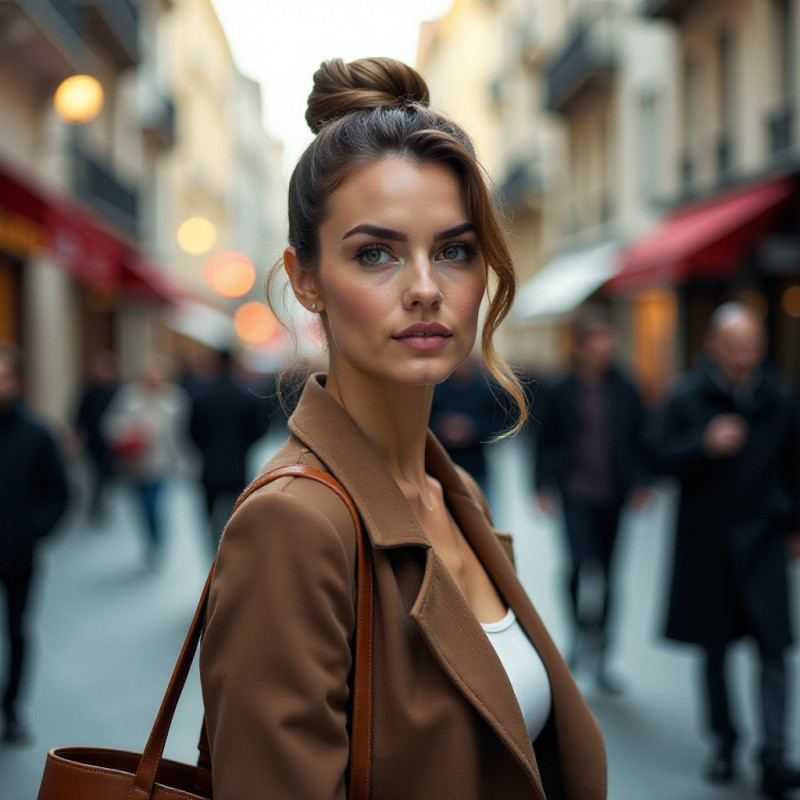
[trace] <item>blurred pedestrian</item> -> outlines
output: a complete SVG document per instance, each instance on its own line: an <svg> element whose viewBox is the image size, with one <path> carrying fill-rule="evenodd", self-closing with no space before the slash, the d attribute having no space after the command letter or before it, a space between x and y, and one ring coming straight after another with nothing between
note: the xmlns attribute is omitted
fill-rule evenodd
<svg viewBox="0 0 800 800"><path fill-rule="evenodd" d="M36 567L36 547L38 542L53 530L63 515L68 499L68 488L61 457L53 437L47 429L21 402L23 375L22 356L14 346L0 343L0 582L5 596L6 616L4 649L6 658L2 703L4 719L3 740L10 743L27 741L29 734L19 711L20 692L28 661L28 610Z"/></svg>
<svg viewBox="0 0 800 800"><path fill-rule="evenodd" d="M784 652L791 641L787 579L787 537L800 531L798 500L800 496L800 461L796 399L781 379L763 366L767 340L760 316L742 304L732 303L719 307L711 317L703 364L675 390L654 435L653 452L658 469L677 478L680 489L671 591L666 633L669 638L698 645L704 650L704 689L708 724L715 744L706 777L721 783L734 778L734 749L739 735L731 715L725 661L731 641L750 635L757 642L761 671L762 749L762 790L770 798L783 798L787 789L800 786L800 772L784 764L787 678Z"/></svg>
<svg viewBox="0 0 800 800"><path fill-rule="evenodd" d="M297 301L317 318L327 344L327 373L309 376L289 423L290 437L264 470L287 466L295 472L255 489L234 513L220 542L199 662L216 797L236 800L264 797L319 798L455 798L605 800L605 759L601 733L516 575L508 552L493 527L484 496L473 479L455 464L428 429L433 390L471 353L480 329L485 368L517 401L514 430L524 425L526 411L522 389L491 343L512 304L516 281L513 263L470 140L459 127L429 108L427 87L418 72L390 58L368 58L347 64L335 58L316 71L306 117L316 135L293 172L289 192L289 245L270 277L286 272ZM372 620L357 601L358 539L370 564ZM327 482L339 480L363 519L363 540L343 502ZM361 703L367 681L373 710Z"/></svg>
<svg viewBox="0 0 800 800"><path fill-rule="evenodd" d="M487 465L485 448L492 435L501 433L504 426L504 409L496 398L476 360L472 356L457 367L447 379L436 386L431 410L430 427L455 463L467 470L476 480L483 491L487 494Z"/></svg>
<svg viewBox="0 0 800 800"><path fill-rule="evenodd" d="M74 420L74 428L89 461L89 487L88 516L91 521L96 523L102 521L106 514L106 493L115 471L114 459L102 430L101 422L119 387L116 354L104 351L93 355L91 359L89 373L80 393Z"/></svg>
<svg viewBox="0 0 800 800"><path fill-rule="evenodd" d="M195 397L192 406L190 425L190 434L200 454L202 462L201 482L203 487L210 528L212 550L216 551L222 531L232 511L237 498L247 484L247 458L250 447L265 433L267 417L262 412L261 407L270 401L259 398L240 384L234 376L235 363L231 353L226 350L218 353L216 374Z"/></svg>
<svg viewBox="0 0 800 800"><path fill-rule="evenodd" d="M141 510L146 534L146 563L151 568L157 566L163 551L164 540L163 511L163 495L167 480L175 473L186 441L190 407L189 398L182 389L171 382L171 361L162 355L151 355L145 360L138 379L122 387L114 398L103 422L103 428L118 462L121 475L132 487Z"/></svg>
<svg viewBox="0 0 800 800"><path fill-rule="evenodd" d="M570 371L550 387L543 402L536 407L540 428L536 452L536 480L539 506L548 514L557 514L560 499L570 558L568 589L574 620L574 637L569 661L575 669L582 660L593 662L599 687L614 694L623 688L609 671L610 625L613 594L612 567L621 514L626 501L639 508L647 502L649 478L641 435L646 411L636 387L616 363L615 333L604 308L589 305L580 312L573 330L573 365Z"/></svg>

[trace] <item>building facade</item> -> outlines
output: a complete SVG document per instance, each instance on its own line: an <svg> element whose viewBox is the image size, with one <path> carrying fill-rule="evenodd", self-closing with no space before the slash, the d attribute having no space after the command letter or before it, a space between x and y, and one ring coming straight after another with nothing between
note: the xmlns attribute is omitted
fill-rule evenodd
<svg viewBox="0 0 800 800"><path fill-rule="evenodd" d="M482 13L493 13L499 42L488 50L501 53L488 84L493 106L484 123L497 125L495 160L522 283L518 301L507 328L507 354L549 368L564 364L569 350L569 322L577 306L589 298L609 305L627 355L648 397L658 399L699 350L709 314L720 301L739 298L760 307L767 317L776 363L800 387L798 202L797 197L800 11L797 0L500 0L479 4ZM447 36L449 28L438 27L436 36ZM460 119L456 105L446 109Z"/></svg>
<svg viewBox="0 0 800 800"><path fill-rule="evenodd" d="M209 0L41 0L0 0L0 117L4 122L0 146L0 339L17 343L26 355L28 399L53 420L66 421L81 378L92 354L104 349L118 353L124 377L133 376L147 352L175 352L180 339L170 324L174 311L188 300L218 300L202 281L202 264L191 262L175 243L178 226L187 213L207 213L219 225L220 243L232 248L248 235L249 247L280 224L269 221L278 214L266 201L254 204L253 196L267 197L270 182L281 181L279 154L270 140L259 168L242 168L237 136L243 114L250 120L247 130L255 148L264 147L266 137L260 124L260 92L236 72L225 38ZM87 122L66 122L53 105L61 82L76 75L91 75L102 88L102 106ZM231 218L237 207L249 209L237 231ZM245 205L236 182L250 181ZM198 38L187 44L188 33Z"/></svg>

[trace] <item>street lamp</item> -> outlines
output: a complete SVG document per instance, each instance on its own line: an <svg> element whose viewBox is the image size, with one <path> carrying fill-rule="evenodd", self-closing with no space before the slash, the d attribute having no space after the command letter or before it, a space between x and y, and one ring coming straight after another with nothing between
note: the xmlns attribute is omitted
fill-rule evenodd
<svg viewBox="0 0 800 800"><path fill-rule="evenodd" d="M57 88L53 100L56 113L61 119L70 124L84 124L95 118L103 107L104 95L101 84L94 77L84 74L76 74L64 80Z"/></svg>

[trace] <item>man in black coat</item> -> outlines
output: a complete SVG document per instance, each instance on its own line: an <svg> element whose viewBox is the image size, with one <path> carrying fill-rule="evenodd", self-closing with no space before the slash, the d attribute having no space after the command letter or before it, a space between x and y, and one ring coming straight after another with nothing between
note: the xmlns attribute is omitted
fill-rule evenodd
<svg viewBox="0 0 800 800"><path fill-rule="evenodd" d="M115 471L115 462L102 428L102 421L119 388L116 356L110 352L99 352L92 357L89 375L80 395L75 416L75 431L80 438L89 460L91 469L88 514L92 522L100 522L104 514L105 493Z"/></svg>
<svg viewBox="0 0 800 800"><path fill-rule="evenodd" d="M676 477L680 488L672 583L666 634L669 638L702 646L705 656L705 682L708 722L716 742L706 776L720 782L731 780L734 772L733 750L738 736L730 715L724 662L729 643L747 634L756 640L761 663L761 699L764 729L761 755L763 793L780 799L788 788L800 786L800 772L783 765L786 701L786 669L784 653L791 640L787 580L787 548L790 534L800 531L798 501L800 469L796 398L780 378L761 367L767 343L761 319L744 305L730 302L715 311L710 324L704 363L676 389L655 431L652 450L658 470Z"/></svg>
<svg viewBox="0 0 800 800"><path fill-rule="evenodd" d="M609 623L612 595L611 570L621 511L626 501L641 507L647 502L649 477L641 439L645 410L636 387L615 364L615 335L604 309L590 305L580 312L574 328L574 368L551 387L535 413L540 422L536 458L536 480L539 506L547 513L556 513L560 495L571 560L568 583L576 631L570 665L577 667L580 655L596 659L596 675L600 688L613 693L621 688L608 671Z"/></svg>
<svg viewBox="0 0 800 800"><path fill-rule="evenodd" d="M61 460L53 438L44 426L23 408L19 400L22 383L22 362L18 351L10 345L0 345L0 585L4 591L6 603L5 647L7 659L2 701L4 720L3 739L9 743L27 740L27 732L20 718L18 700L26 662L27 641L26 614L35 568L35 548L38 541L52 531L64 512L68 497L67 483Z"/></svg>
<svg viewBox="0 0 800 800"><path fill-rule="evenodd" d="M487 470L485 447L492 435L500 433L504 427L504 409L496 397L480 367L473 358L469 358L452 373L444 382L436 386L431 410L430 427L456 464L464 468L480 485L484 493L488 493Z"/></svg>
<svg viewBox="0 0 800 800"><path fill-rule="evenodd" d="M266 420L258 407L262 400L242 386L233 376L233 360L231 352L223 351L218 355L218 374L194 397L190 423L190 434L200 453L202 461L201 481L204 491L211 532L212 550L216 552L220 536L238 496L246 486L247 455L250 448L266 431Z"/></svg>

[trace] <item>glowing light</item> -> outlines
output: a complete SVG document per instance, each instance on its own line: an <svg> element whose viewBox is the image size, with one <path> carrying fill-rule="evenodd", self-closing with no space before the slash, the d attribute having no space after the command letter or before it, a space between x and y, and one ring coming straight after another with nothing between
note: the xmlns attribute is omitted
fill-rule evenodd
<svg viewBox="0 0 800 800"><path fill-rule="evenodd" d="M104 100L104 93L101 85L92 75L78 74L65 79L57 88L53 100L55 109L60 118L71 124L83 124L89 122L97 116L102 108Z"/></svg>
<svg viewBox="0 0 800 800"><path fill-rule="evenodd" d="M788 315L795 318L800 317L800 286L794 285L786 289L783 293L781 299L781 304L784 312Z"/></svg>
<svg viewBox="0 0 800 800"><path fill-rule="evenodd" d="M252 287L255 281L255 269L249 258L240 252L224 252L215 255L206 262L204 270L204 277L208 284L220 295L231 298L240 297L247 293Z"/></svg>
<svg viewBox="0 0 800 800"><path fill-rule="evenodd" d="M236 312L234 318L234 326L237 333L242 340L251 344L261 344L269 341L278 329L278 323L271 311L265 304L256 301L242 304Z"/></svg>
<svg viewBox="0 0 800 800"><path fill-rule="evenodd" d="M197 255L206 253L213 247L217 239L217 229L211 221L203 217L196 216L188 218L180 225L177 234L178 245L187 253Z"/></svg>

